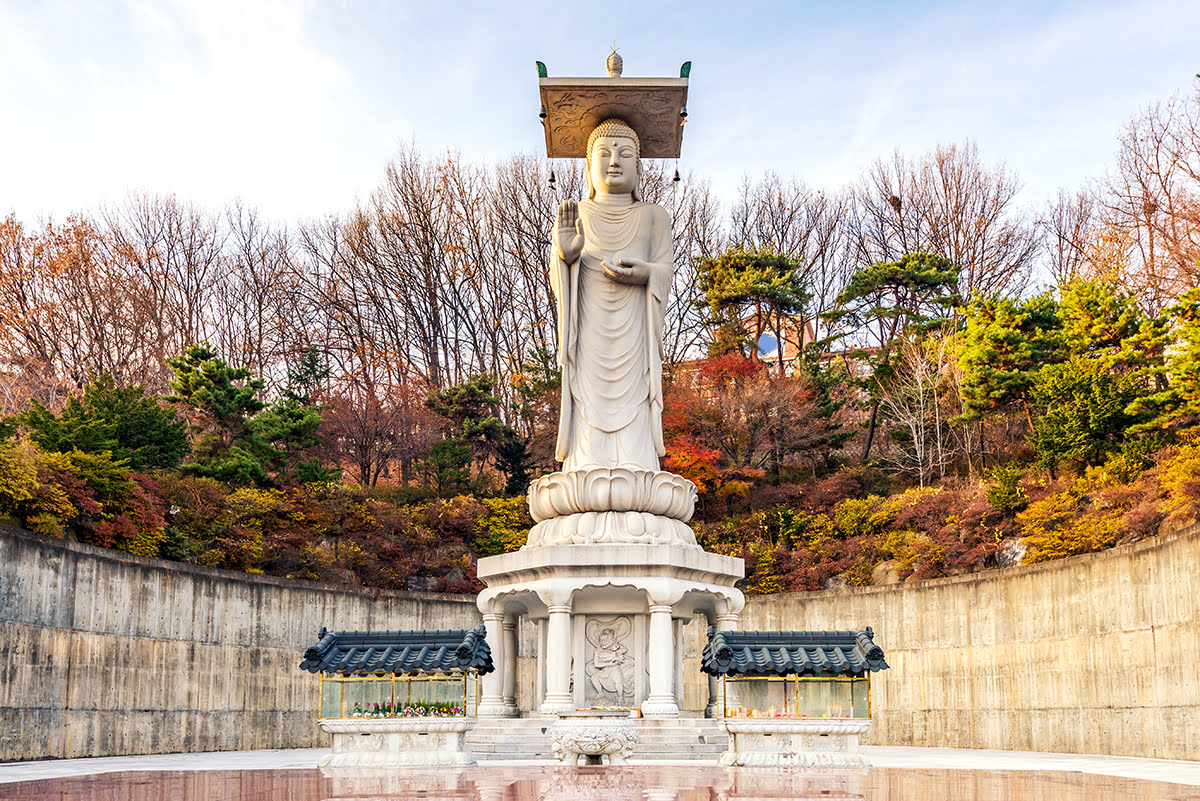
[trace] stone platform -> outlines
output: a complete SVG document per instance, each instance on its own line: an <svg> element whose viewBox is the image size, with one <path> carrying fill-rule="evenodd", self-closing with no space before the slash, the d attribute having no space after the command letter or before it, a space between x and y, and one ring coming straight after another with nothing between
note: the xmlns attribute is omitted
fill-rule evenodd
<svg viewBox="0 0 1200 801"><path fill-rule="evenodd" d="M720 757L719 764L728 767L842 767L865 768L871 764L859 751L858 737L869 729L871 721L867 719L831 719L729 718L720 721L720 727L729 735L729 748Z"/></svg>

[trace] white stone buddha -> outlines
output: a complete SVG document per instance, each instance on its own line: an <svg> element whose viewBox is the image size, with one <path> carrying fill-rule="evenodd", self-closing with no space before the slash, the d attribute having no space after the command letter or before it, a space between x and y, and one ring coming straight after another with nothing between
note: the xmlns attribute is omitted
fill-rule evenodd
<svg viewBox="0 0 1200 801"><path fill-rule="evenodd" d="M568 201L559 206L553 240L551 283L558 305L559 362L562 369L562 400L556 455L567 473L595 468L627 468L658 472L664 451L662 432L662 334L665 309L674 274L670 216L662 206L640 201L639 186L641 171L638 134L624 122L615 118L602 121L589 136L586 161L587 198L580 202Z"/></svg>

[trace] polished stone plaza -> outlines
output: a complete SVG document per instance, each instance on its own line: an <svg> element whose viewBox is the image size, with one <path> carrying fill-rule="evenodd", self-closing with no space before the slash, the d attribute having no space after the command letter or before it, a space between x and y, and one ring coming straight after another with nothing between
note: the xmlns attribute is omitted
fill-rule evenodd
<svg viewBox="0 0 1200 801"><path fill-rule="evenodd" d="M780 798L861 798L870 801L904 801L908 799L1045 799L1049 801L1106 801L1110 799L1200 799L1200 763L1106 756L953 749L862 746L873 767L865 770L721 768L711 764L656 762L625 767L565 768L542 761L498 761L467 769L392 769L377 776L324 776L313 768L328 749L308 749L135 756L0 764L0 798L27 801L117 798L128 801L170 798L185 801L311 801L330 798L402 799L420 797L522 799L582 797L692 799L755 797ZM611 783L611 789L600 796L597 782Z"/></svg>

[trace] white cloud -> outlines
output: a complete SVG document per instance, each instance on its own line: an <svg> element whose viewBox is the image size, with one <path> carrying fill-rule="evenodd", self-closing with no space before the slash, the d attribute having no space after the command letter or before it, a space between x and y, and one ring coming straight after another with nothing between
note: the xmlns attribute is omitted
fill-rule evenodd
<svg viewBox="0 0 1200 801"><path fill-rule="evenodd" d="M743 174L772 169L830 187L852 181L867 163L898 148L913 156L939 143L976 139L986 161L1005 161L1030 184L1030 200L1103 171L1111 162L1119 129L1141 104L1187 86L1195 70L1189 34L1200 27L1200 4L1166 0L1139 4L997 5L794 4L697 2L686 6L616 2L603 12L564 4L408 3L159 2L135 0L123 5L42 4L19 11L0 4L0 211L12 207L24 216L92 207L132 189L170 191L212 207L238 196L269 214L293 219L342 209L371 191L398 142L414 140L428 153L457 148L468 158L496 158L540 149L533 59L545 60L554 74L599 73L609 42L619 41L629 74L673 74L684 59L695 61L683 167L712 178L717 193L730 198Z"/></svg>

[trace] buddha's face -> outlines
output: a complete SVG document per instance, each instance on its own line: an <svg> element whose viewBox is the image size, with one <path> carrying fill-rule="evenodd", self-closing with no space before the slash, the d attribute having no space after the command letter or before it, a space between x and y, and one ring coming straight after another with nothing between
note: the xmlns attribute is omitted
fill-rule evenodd
<svg viewBox="0 0 1200 801"><path fill-rule="evenodd" d="M597 138L593 144L589 159L590 178L592 186L598 194L623 194L632 192L636 187L638 179L638 155L635 143L628 138L605 136Z"/></svg>

